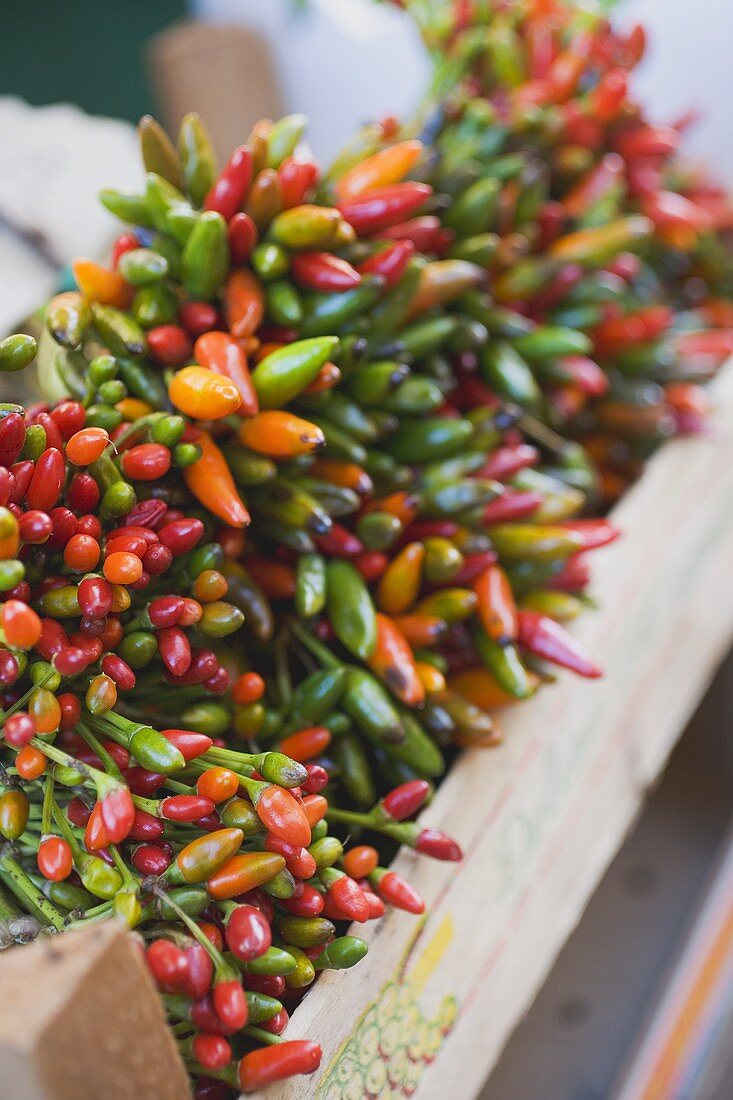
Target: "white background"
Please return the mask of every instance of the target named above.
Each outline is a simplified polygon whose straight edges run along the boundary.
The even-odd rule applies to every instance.
[[[310,119],[309,136],[316,154],[328,160],[360,122],[389,112],[404,113],[417,101],[427,79],[427,65],[412,25],[401,12],[368,0],[307,0],[306,11],[299,11],[296,0],[192,0],[194,11],[203,18],[246,23],[263,31],[274,53],[287,109],[306,113]],[[621,0],[616,17],[628,22],[642,21],[649,29],[651,46],[636,83],[655,120],[668,122],[694,106],[706,117],[690,137],[688,148],[715,166],[720,176],[733,186],[733,0]]]

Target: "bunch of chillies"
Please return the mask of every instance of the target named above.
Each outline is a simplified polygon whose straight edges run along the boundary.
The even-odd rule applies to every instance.
[[[584,451],[552,430],[569,423],[602,463],[602,492],[608,500],[660,430],[642,433],[616,470],[584,421],[588,406],[595,418],[618,364],[594,353],[596,320],[568,314],[576,305],[509,282],[535,273],[516,261],[555,240],[546,225],[559,184],[525,168],[523,129],[493,150],[495,117],[469,79],[460,96],[431,118],[433,150],[387,121],[364,130],[321,182],[314,164],[295,155],[305,121],[300,116],[258,125],[218,175],[207,136],[195,115],[184,119],[177,150],[152,119],[140,124],[147,178],[144,196],[105,192],[102,201],[132,227],[118,238],[110,267],[79,260],[74,268],[78,289],[52,301],[41,340],[40,381],[52,399],[73,397],[86,408],[88,426],[106,431],[124,459],[127,448],[158,446],[162,422],[181,421],[170,464],[182,474],[168,503],[184,506],[186,491],[213,516],[228,600],[244,612],[248,654],[263,673],[239,672],[224,702],[192,701],[211,734],[230,731],[260,755],[263,747],[306,761],[320,781],[339,780],[339,802],[327,814],[352,833],[366,828],[440,858],[458,858],[454,844],[385,809],[394,783],[404,804],[418,806],[444,768],[442,744],[495,744],[499,734],[489,711],[532,693],[556,664],[592,678],[600,671],[560,625],[581,611],[588,575],[585,554],[616,536],[606,520],[575,518],[598,503],[595,469]],[[670,292],[629,254],[647,216],[633,212],[610,242],[585,235],[584,211],[560,238],[587,249],[570,257],[584,277],[616,275],[643,301]],[[727,335],[691,333],[693,356],[720,358]],[[695,426],[702,399],[691,389],[677,390],[681,425]],[[165,703],[150,692],[141,709],[165,726]],[[622,419],[606,426],[617,454],[629,434]],[[484,207],[498,201],[502,216],[495,228],[484,224]],[[489,174],[494,196],[466,194]],[[389,875],[375,863],[368,873],[385,888]],[[707,325],[724,319],[720,303],[702,318]],[[674,391],[667,385],[665,433]],[[363,868],[379,857],[369,848]]]
[[[463,262],[464,283],[436,290],[430,274],[440,267],[409,238],[410,216],[432,200],[430,186],[402,179],[424,155],[420,142],[410,141],[336,165],[322,186],[335,190],[336,206],[314,203],[317,168],[291,155],[304,127],[300,116],[259,124],[217,177],[208,140],[198,119],[190,115],[182,125],[177,152],[152,119],[140,124],[143,153],[149,172],[144,196],[103,193],[107,207],[148,227],[125,232],[115,244],[111,269],[82,260],[73,265],[80,292],[62,295],[47,310],[41,374],[53,383],[75,387],[95,418],[111,423],[141,400],[139,426],[168,408],[209,423],[191,428],[202,455],[182,471],[189,490],[220,519],[225,574],[254,640],[267,647],[277,634],[276,669],[264,706],[238,705],[233,724],[236,732],[271,744],[289,724],[307,717],[345,734],[336,747],[337,764],[345,776],[366,806],[379,791],[367,777],[373,756],[389,781],[439,776],[445,763],[434,741],[492,744],[498,737],[483,700],[526,698],[547,670],[528,667],[532,653],[591,677],[599,671],[557,622],[577,614],[588,573],[578,554],[612,539],[613,529],[596,521],[568,527],[594,488],[594,471],[581,452],[514,407],[505,409],[488,385],[465,386],[450,357],[483,338],[480,325],[447,312],[448,303],[486,279],[478,265]],[[303,714],[292,692],[314,661],[333,665],[341,684]],[[102,342],[117,364],[117,376],[102,383],[84,365]],[[98,403],[110,381],[122,382],[127,393],[111,408]],[[483,674],[448,685],[445,675],[468,669]],[[413,712],[429,697],[429,733]],[[409,582],[398,600],[388,596],[406,574]],[[298,618],[308,624],[309,643],[298,637]],[[165,311],[146,311],[154,292]],[[384,603],[373,600],[384,574]],[[320,633],[330,648],[312,651]],[[237,533],[252,519],[246,539]]]
[[[400,131],[391,123],[392,141],[420,133],[432,151],[421,177],[449,200],[418,227],[442,262],[444,282],[460,278],[455,261],[475,261],[490,274],[487,288],[462,296],[455,308],[483,325],[491,337],[466,366],[486,378],[494,390],[582,441],[601,469],[604,500],[611,503],[640,472],[643,460],[660,440],[676,431],[702,431],[710,402],[701,387],[733,351],[731,207],[727,196],[701,173],[685,167],[677,153],[689,116],[672,126],[649,123],[631,90],[631,74],[645,52],[646,36],[640,25],[625,33],[614,28],[605,7],[529,0],[427,3],[411,0],[401,5],[413,14],[436,61],[434,88],[418,117]],[[366,140],[377,143],[379,127],[369,127]]]
[[[89,424],[82,404],[69,399],[55,406],[4,406],[0,411],[0,529],[2,760],[0,804],[0,910],[4,940],[26,939],[45,929],[58,932],[114,916],[136,931],[200,1097],[228,1096],[230,1087],[253,1091],[283,1077],[316,1069],[321,1056],[317,1044],[281,1040],[291,1009],[321,970],[354,966],[367,951],[361,938],[337,934],[336,923],[377,919],[389,905],[419,914],[425,905],[409,883],[380,864],[376,848],[362,844],[347,851],[327,825],[326,769],[310,761],[322,745],[314,729],[296,729],[279,751],[246,752],[202,731],[228,730],[232,708],[225,693],[251,705],[264,693],[264,680],[252,670],[231,674],[236,662],[205,647],[238,631],[244,615],[228,601],[220,545],[205,541],[205,522],[172,504],[182,495],[173,455],[181,437],[166,413],[146,424],[151,431],[165,422],[169,443],[139,443],[124,423],[117,426],[115,445],[104,428]],[[440,859],[458,860],[461,851],[446,835],[409,821],[432,792],[426,782],[399,786],[347,826],[370,829]],[[11,371],[33,361],[35,340],[16,335],[0,343],[0,366]]]

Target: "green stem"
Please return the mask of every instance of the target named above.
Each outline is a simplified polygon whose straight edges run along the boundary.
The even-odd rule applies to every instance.
[[[147,414],[130,423],[115,439],[115,443],[118,450],[129,439],[133,437],[160,418],[165,414],[161,412],[154,412],[156,413]]]
[[[61,765],[79,773],[84,779],[85,785],[93,785],[98,791],[100,784],[105,787],[110,778],[103,772],[78,760],[62,750],[51,744],[43,741],[35,736],[29,743],[43,752],[48,758]]]
[[[341,667],[343,663],[331,653],[329,649],[312,636],[304,626],[296,620],[291,620],[289,626],[291,631],[302,645],[324,666],[332,668]]]
[[[116,845],[110,843],[108,850],[113,860],[115,866],[123,879],[123,883],[132,888],[136,894],[140,888],[140,884],[136,878],[131,872],[122,858]]]
[[[224,958],[196,923],[164,890],[157,888],[155,892],[175,911],[179,919],[183,922],[200,945],[205,949],[213,964],[216,972],[229,969]]]
[[[105,902],[101,904],[85,911],[84,916],[69,922],[66,927],[69,929],[79,928],[86,925],[107,919],[112,916],[113,910],[112,902]]]
[[[265,1045],[276,1045],[284,1041],[278,1036],[252,1025],[248,1025],[243,1029],[243,1033],[249,1037],[252,1038]]]
[[[345,810],[330,805],[326,816],[332,820],[344,823],[357,825],[369,828],[379,827],[374,818],[371,814]]]
[[[74,862],[76,865],[84,858],[85,854],[62,809],[54,802],[52,806],[52,814],[57,828],[70,845]]]
[[[49,835],[52,831],[52,817],[54,801],[54,779],[53,774],[50,770],[47,775],[44,790],[41,820],[41,831],[42,835]]]
[[[0,921],[7,921],[16,919],[21,915],[21,911],[15,904],[8,895],[4,888],[0,888]]]
[[[57,675],[55,668],[51,667],[44,677],[38,683],[31,686],[20,699],[19,699],[6,711],[2,712],[2,716],[0,719],[0,725],[4,724],[7,719],[20,710],[23,709],[33,693],[37,690],[44,687],[53,677]]]
[[[31,913],[43,922],[59,931],[63,930],[65,926],[65,918],[51,903],[34,884],[17,861],[7,853],[3,853],[0,857],[0,877],[11,891]]]
[[[121,772],[113,758],[105,747],[101,743],[94,733],[85,726],[84,723],[79,723],[76,728],[78,732],[104,765],[106,773],[122,781],[123,779]]]

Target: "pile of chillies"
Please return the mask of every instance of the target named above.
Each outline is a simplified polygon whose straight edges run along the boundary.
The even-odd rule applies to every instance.
[[[601,510],[627,483],[652,445],[672,430],[699,430],[707,401],[698,386],[733,347],[724,202],[707,184],[684,177],[669,148],[648,147],[650,128],[627,95],[626,76],[640,50],[590,11],[547,2],[426,4],[411,1],[431,47],[444,54],[429,103],[406,128],[390,120],[364,128],[325,175],[300,150],[303,116],[260,122],[220,171],[200,118],[186,115],[175,145],[152,118],[139,124],[146,184],[143,193],[102,192],[103,204],[125,223],[106,266],[83,258],[73,264],[74,285],[49,302],[40,327],[37,375],[48,404],[0,409],[0,679],[3,712],[0,881],[3,927],[18,926],[18,906],[40,926],[58,930],[114,914],[138,931],[200,1100],[213,1100],[318,1066],[317,1045],[280,1039],[289,1012],[320,969],[351,967],[367,950],[363,940],[336,932],[340,921],[377,919],[387,904],[418,913],[424,904],[408,883],[383,865],[396,844],[445,861],[461,858],[455,841],[414,821],[456,746],[492,746],[502,739],[494,712],[531,695],[562,668],[592,679],[601,671],[565,627],[587,604],[588,554],[617,537]],[[16,335],[0,344],[0,369],[17,370],[34,359],[35,341]],[[665,185],[656,207],[638,180]]]
[[[382,866],[376,848],[363,843],[349,849],[328,829],[327,770],[310,760],[323,742],[323,730],[296,727],[278,751],[248,751],[215,735],[230,728],[231,698],[252,707],[266,688],[257,672],[236,670],[236,653],[218,647],[242,625],[243,613],[228,600],[221,545],[210,540],[206,522],[178,506],[180,473],[190,458],[184,421],[166,413],[151,422],[156,442],[140,443],[120,424],[114,444],[105,428],[89,424],[85,407],[71,398],[54,406],[0,408],[0,697],[3,705],[0,785],[0,916],[4,941],[31,938],[43,929],[58,932],[114,916],[136,932],[200,1099],[229,1095],[229,1087],[253,1091],[290,1074],[311,1072],[321,1060],[317,1043],[280,1039],[290,1011],[321,970],[351,968],[367,951],[363,939],[336,933],[339,923],[377,919],[388,905],[420,914],[423,901],[404,878]],[[404,783],[382,797],[359,822],[440,859],[459,859],[461,851],[446,835],[410,821],[432,791],[428,782]],[[33,359],[35,340],[16,335],[0,343],[0,368],[15,369]]]
[[[611,503],[637,475],[651,449],[671,433],[703,430],[710,403],[701,386],[733,351],[732,207],[727,196],[701,172],[684,165],[677,152],[691,115],[664,126],[649,121],[632,93],[631,75],[645,53],[646,34],[639,24],[626,32],[613,27],[606,7],[547,0],[403,0],[418,23],[437,64],[433,89],[417,118],[389,137],[390,142],[422,132],[432,154],[420,176],[449,200],[419,226],[443,264],[443,281],[460,279],[458,261],[475,262],[489,273],[488,286],[461,296],[455,309],[483,324],[490,337],[464,367],[480,373],[498,393],[583,443],[601,471],[604,502]],[[379,142],[378,128],[368,126],[361,141]]]
[[[318,201],[316,165],[293,156],[305,124],[300,115],[258,125],[217,176],[207,135],[196,115],[185,118],[177,148],[150,118],[140,125],[147,174],[144,195],[102,194],[105,205],[135,225],[117,239],[109,269],[82,259],[73,266],[78,287],[50,303],[41,342],[41,381],[50,396],[73,393],[117,443],[152,438],[156,418],[175,411],[188,421],[187,445],[201,450],[181,471],[187,488],[216,517],[231,600],[245,612],[245,636],[268,675],[267,697],[253,705],[234,698],[233,731],[272,747],[303,723],[325,727],[343,789],[360,808],[371,807],[386,783],[437,778],[445,768],[442,745],[495,744],[499,736],[489,708],[531,695],[555,664],[593,678],[600,671],[561,624],[578,614],[588,577],[585,553],[616,537],[606,520],[576,518],[595,491],[595,471],[584,453],[476,378],[464,384],[451,357],[487,335],[476,322],[447,311],[451,300],[486,281],[478,265],[461,262],[467,282],[437,291],[431,275],[444,269],[409,238],[410,215],[435,199],[429,185],[403,180],[424,154],[420,142],[406,141],[333,171],[322,187],[335,189],[335,206]]]

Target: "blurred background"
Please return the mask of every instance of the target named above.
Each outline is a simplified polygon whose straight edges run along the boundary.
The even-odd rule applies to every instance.
[[[94,200],[102,185],[133,186],[139,171],[131,126],[143,112],[152,112],[173,127],[187,109],[203,114],[222,155],[243,139],[256,118],[299,110],[310,117],[308,139],[315,155],[326,162],[360,122],[389,113],[404,114],[418,101],[427,81],[427,63],[411,21],[395,7],[366,0],[160,0],[128,0],[123,6],[90,1],[4,0],[3,11],[4,46],[0,98],[0,274],[13,272],[0,305],[0,326],[10,327],[45,291],[51,273],[78,251],[101,255],[111,232],[111,222]],[[696,5],[683,0],[618,0],[618,17],[628,22],[644,21],[651,31],[651,47],[638,84],[655,117],[665,122],[694,107],[703,119],[690,136],[689,155],[707,159],[722,178],[733,182],[733,145],[730,141],[729,45],[723,32],[731,0],[708,0]]]
[[[222,157],[243,140],[257,118],[298,111],[309,115],[308,141],[316,157],[326,163],[360,123],[385,114],[406,114],[418,101],[428,81],[428,65],[411,21],[397,9],[368,0],[136,0],[102,5],[92,0],[3,0],[3,61],[0,78],[0,330],[10,331],[58,287],[64,268],[76,255],[104,256],[116,226],[95,200],[99,188],[136,189],[141,174],[133,123],[148,111],[172,129],[188,109],[201,112]],[[640,1081],[649,1058],[644,1044],[673,1020],[674,976],[686,964],[694,974],[698,951],[695,929],[725,909],[712,883],[723,881],[729,902],[733,887],[733,854],[733,838],[728,832],[733,784],[733,756],[720,762],[717,732],[731,720],[733,667],[730,663],[690,729],[654,802],[611,870],[522,1028],[517,1032],[485,1093],[485,1100],[601,1100],[617,1094],[632,1100],[643,1093],[618,1085],[620,1075]],[[618,19],[646,24],[651,46],[635,86],[655,121],[672,121],[694,108],[701,116],[686,145],[691,158],[706,160],[720,180],[733,188],[732,85],[730,62],[731,0],[618,0]],[[726,1100],[733,1095],[733,1061],[730,1041],[704,1052],[689,1051],[699,1072],[684,1100]],[[733,975],[714,1019],[720,1033],[733,1034]]]
[[[4,286],[0,302],[0,328],[8,330],[55,287],[58,271],[77,254],[102,256],[114,231],[112,220],[95,201],[101,186],[135,187],[140,173],[132,124],[148,111],[173,128],[188,109],[200,111],[222,156],[240,142],[256,118],[298,111],[310,116],[308,140],[315,156],[327,162],[359,123],[388,113],[403,114],[416,105],[427,83],[428,65],[410,18],[393,6],[368,0],[149,0],[128,0],[123,6],[89,1],[3,0],[4,45],[0,89],[0,273]],[[733,144],[730,140],[729,44],[722,30],[728,23],[730,0],[617,0],[617,17],[627,22],[645,21],[651,33],[651,46],[637,84],[656,120],[673,120],[693,107],[702,118],[689,137],[690,156],[707,159],[722,180],[733,182]]]

